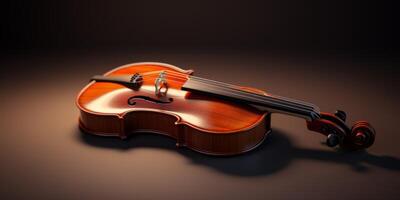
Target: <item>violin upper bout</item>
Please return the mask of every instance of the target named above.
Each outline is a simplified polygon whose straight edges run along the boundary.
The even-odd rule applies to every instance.
[[[178,72],[183,74],[192,75],[195,71],[191,69],[187,70],[180,68],[176,66],[164,63],[154,62],[140,62],[138,63],[133,63],[124,65],[116,68],[106,73],[105,75],[126,74],[142,73],[155,71],[159,71],[166,70]]]

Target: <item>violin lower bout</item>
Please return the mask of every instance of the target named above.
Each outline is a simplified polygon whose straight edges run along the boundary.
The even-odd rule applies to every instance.
[[[210,131],[200,129],[184,122],[180,122],[176,116],[165,113],[150,111],[135,111],[127,113],[121,117],[114,115],[98,115],[87,112],[81,110],[81,113],[79,126],[84,132],[103,136],[116,136],[125,139],[131,135],[140,133],[149,132],[165,135],[175,139],[178,147],[186,147],[201,153],[212,155],[234,155],[243,153],[252,150],[262,143],[271,130],[271,114],[267,113],[256,123],[245,129],[229,133],[214,133]]]

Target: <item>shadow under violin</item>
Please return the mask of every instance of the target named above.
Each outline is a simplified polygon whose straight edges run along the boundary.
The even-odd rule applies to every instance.
[[[368,170],[368,165],[376,166],[384,169],[398,171],[400,170],[400,159],[394,157],[386,156],[373,155],[364,150],[349,152],[339,149],[335,151],[326,151],[300,148],[293,146],[288,137],[281,131],[275,129],[259,147],[252,151],[240,155],[234,156],[217,157],[205,155],[186,148],[177,148],[173,139],[161,135],[153,134],[135,134],[124,141],[118,138],[102,137],[85,133],[77,129],[79,138],[83,143],[100,148],[107,148],[121,150],[128,150],[143,147],[159,148],[174,151],[190,159],[193,163],[210,167],[221,172],[241,176],[248,176],[269,175],[285,168],[295,159],[310,159],[336,163],[350,166],[354,170],[360,172],[364,172]]]

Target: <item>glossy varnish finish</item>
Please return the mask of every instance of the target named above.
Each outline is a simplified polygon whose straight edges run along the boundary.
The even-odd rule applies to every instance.
[[[144,84],[136,91],[114,83],[92,82],[81,91],[76,100],[77,105],[81,111],[80,126],[85,132],[107,136],[117,136],[125,138],[134,133],[152,132],[166,135],[176,139],[178,146],[184,146],[203,153],[218,155],[230,155],[245,152],[252,149],[262,142],[266,135],[270,130],[270,114],[247,105],[243,105],[214,98],[191,93],[180,89],[187,79],[187,75],[191,74],[192,70],[184,70],[170,65],[159,63],[136,63],[120,67],[105,74],[107,76],[125,75],[138,73],[143,74]],[[165,97],[155,95],[154,81],[160,71],[165,71],[169,89]],[[162,99],[173,100],[169,103],[156,103],[150,99]],[[128,98],[136,97],[133,105],[128,104]],[[254,89],[242,88],[255,92],[263,93]],[[142,98],[147,96],[150,100]]]

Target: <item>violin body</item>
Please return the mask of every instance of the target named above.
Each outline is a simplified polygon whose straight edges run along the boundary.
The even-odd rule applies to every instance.
[[[148,132],[166,135],[175,139],[178,147],[183,146],[205,154],[216,155],[231,155],[243,153],[253,149],[262,143],[271,130],[271,113],[282,113],[306,119],[307,129],[327,136],[326,144],[331,147],[339,145],[344,148],[354,150],[367,148],[373,144],[375,139],[375,130],[367,121],[356,121],[352,127],[346,125],[346,112],[338,110],[334,114],[323,112],[314,104],[267,93],[254,88],[238,86],[194,76],[192,70],[184,70],[168,64],[158,63],[135,63],[122,66],[108,72],[102,76],[94,76],[91,81],[79,94],[76,100],[76,104],[80,111],[79,126],[85,132],[103,136],[115,136],[125,139],[132,134]]]
[[[80,110],[79,126],[85,132],[105,136],[115,136],[125,139],[131,134],[148,132],[161,134],[171,137],[177,141],[177,146],[184,146],[202,153],[214,155],[230,155],[242,153],[250,150],[261,144],[270,131],[270,113],[256,108],[252,106],[233,102],[201,94],[195,94],[180,89],[186,80],[177,79],[171,80],[167,77],[168,87],[168,97],[162,98],[155,93],[154,82],[157,76],[145,78],[140,88],[133,90],[116,83],[92,81],[80,92],[75,102]],[[125,65],[108,72],[103,76],[115,76],[129,74],[144,74],[155,71],[164,71],[178,73],[184,75],[192,75],[193,70],[183,70],[171,65],[160,63],[137,63]],[[261,94],[265,92],[252,88],[241,87],[242,89]]]

